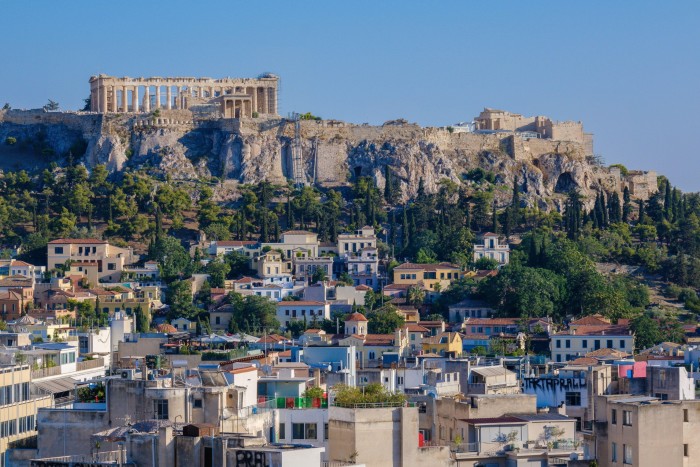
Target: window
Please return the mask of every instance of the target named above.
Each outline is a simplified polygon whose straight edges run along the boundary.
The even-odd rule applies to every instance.
[[[623,425],[628,426],[632,426],[631,415],[631,411],[623,410]]]
[[[595,344],[594,349],[596,350],[600,349],[600,340],[595,340]]]
[[[633,458],[632,447],[629,445],[623,444],[623,463],[626,464],[632,464],[633,462]]]
[[[63,247],[55,247],[55,254],[63,254],[64,252],[64,251]]]
[[[116,264],[114,263],[108,263],[108,270],[116,270]]]
[[[566,392],[565,395],[566,405],[569,406],[580,406],[581,404],[581,396],[580,392]]]
[[[314,423],[293,423],[293,429],[292,438],[296,440],[313,439],[317,439],[317,425]]]
[[[196,398],[198,399],[194,399],[193,404],[193,408],[202,408],[203,404],[201,403],[203,402],[202,399]]]
[[[561,340],[557,340],[556,343],[556,348],[561,348]]]
[[[279,439],[281,440],[286,439],[286,424],[284,423],[280,423],[279,426]]]
[[[154,401],[154,419],[165,420],[169,419],[168,412],[168,399],[158,399]]]
[[[571,348],[571,340],[569,339],[568,338],[565,342],[565,347],[567,348]]]
[[[689,446],[688,444],[684,444],[683,446],[684,452],[684,457],[689,457]]]
[[[607,348],[613,348],[613,341],[614,340],[611,339],[607,340]]]
[[[625,341],[624,339],[620,339],[620,348],[623,349],[625,348]]]
[[[588,349],[588,342],[585,338],[583,341],[582,339],[582,348],[586,349],[587,347]]]
[[[217,316],[215,318],[215,324],[217,325],[221,324],[220,322],[220,318],[221,317]]]
[[[324,440],[328,440],[329,438],[329,425],[328,423],[324,423]]]
[[[683,409],[683,420],[684,422],[688,422],[689,420],[689,414],[688,409]]]
[[[611,444],[611,461],[613,462],[617,462],[617,443],[613,442]]]
[[[617,413],[616,409],[613,409],[611,412],[611,424],[616,425],[617,423]]]
[[[561,356],[562,358],[561,354],[557,354],[556,356],[556,360],[557,362],[561,362],[562,361]]]

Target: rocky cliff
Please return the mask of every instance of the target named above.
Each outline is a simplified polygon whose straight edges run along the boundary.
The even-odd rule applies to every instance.
[[[656,174],[649,172],[634,172],[624,175],[616,168],[601,167],[579,144],[542,139],[528,139],[506,134],[453,133],[444,129],[421,127],[401,121],[389,122],[381,126],[357,125],[334,121],[301,121],[299,132],[303,158],[303,171],[307,182],[323,187],[340,187],[349,185],[356,176],[372,176],[382,188],[386,165],[400,183],[404,198],[415,196],[421,178],[428,191],[436,191],[441,179],[449,179],[459,184],[466,183],[464,174],[478,167],[495,174],[497,180],[509,187],[516,176],[524,189],[524,203],[546,209],[552,207],[560,209],[567,191],[577,189],[591,202],[599,189],[611,193],[629,187],[633,198],[645,199],[656,190]],[[145,166],[176,179],[185,179],[217,177],[220,181],[220,199],[235,196],[235,183],[255,183],[264,179],[285,184],[293,175],[291,147],[295,135],[294,124],[283,119],[214,120],[198,118],[189,111],[162,111],[157,115],[136,116],[54,113],[35,111],[0,112],[0,162],[3,168],[35,168],[75,151],[88,168],[101,163],[114,172]],[[509,196],[509,190],[496,191],[504,202]],[[8,138],[14,138],[17,142],[10,144]]]

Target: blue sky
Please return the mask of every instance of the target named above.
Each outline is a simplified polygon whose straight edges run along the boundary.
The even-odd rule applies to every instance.
[[[595,137],[595,150],[609,163],[623,163],[630,168],[658,170],[686,191],[700,191],[700,153],[696,141],[700,118],[700,2],[602,1],[571,2],[467,1],[272,1],[159,1],[4,0],[0,9],[4,64],[0,68],[0,102],[8,102],[15,108],[38,108],[50,98],[58,101],[64,109],[78,108],[89,92],[88,77],[100,73],[122,76],[254,76],[267,71],[281,75],[280,112],[300,111],[358,123],[378,123],[398,117],[432,127],[473,119],[485,105],[530,115],[547,115],[558,120],[580,120]]]

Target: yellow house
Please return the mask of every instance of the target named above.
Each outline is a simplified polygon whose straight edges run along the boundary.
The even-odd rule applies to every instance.
[[[428,291],[435,291],[444,290],[450,285],[452,281],[461,278],[463,274],[459,266],[449,263],[426,264],[404,263],[395,267],[393,271],[393,279],[395,284],[419,286]]]
[[[292,264],[291,260],[285,260],[280,252],[273,250],[271,250],[255,258],[255,264],[258,275],[261,278],[278,278],[282,276],[286,276],[291,277],[292,269]]]
[[[432,353],[442,355],[458,355],[462,353],[462,340],[460,334],[455,332],[444,332],[429,338],[423,339],[422,344],[423,351],[426,353]]]

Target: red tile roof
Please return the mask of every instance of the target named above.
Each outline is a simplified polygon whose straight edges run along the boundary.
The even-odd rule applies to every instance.
[[[410,332],[429,332],[429,329],[426,328],[420,325],[413,323],[404,326],[404,329],[406,329]]]
[[[444,262],[435,264],[423,264],[411,263],[407,262],[395,267],[394,270],[417,270],[434,271],[438,269],[451,269],[462,270],[459,266],[449,263]]]
[[[352,313],[345,317],[345,321],[368,321],[366,317],[361,313],[357,312],[353,313]]]
[[[573,326],[584,325],[608,325],[610,324],[609,320],[604,319],[601,315],[589,315],[571,322],[570,326],[575,325]]]
[[[107,244],[108,242],[104,240],[94,239],[79,239],[63,238],[56,239],[47,243],[50,244]]]
[[[577,326],[573,329],[568,330],[557,333],[554,335],[589,335],[612,336],[625,336],[630,335],[630,330],[628,326],[610,325],[585,325],[583,326]]]

